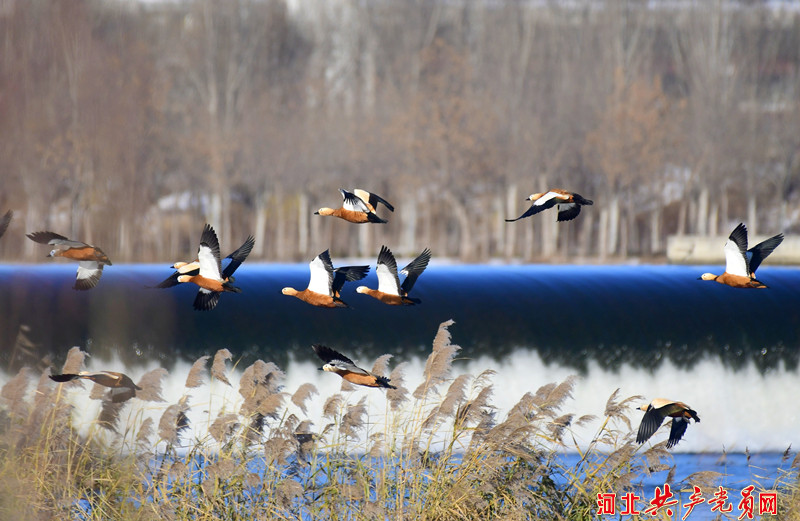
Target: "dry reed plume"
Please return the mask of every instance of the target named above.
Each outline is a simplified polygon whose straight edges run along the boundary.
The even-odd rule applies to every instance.
[[[24,368],[0,390],[0,519],[79,519],[152,520],[273,519],[593,519],[599,492],[635,490],[644,474],[668,471],[667,479],[677,490],[691,483],[710,493],[721,475],[705,472],[674,481],[676,470],[663,442],[643,451],[634,441],[629,414],[640,397],[620,398],[615,390],[599,415],[579,415],[565,410],[577,380],[549,383],[527,393],[502,417],[492,403],[494,371],[451,376],[459,346],[452,343],[449,320],[439,327],[419,385],[412,393],[405,386],[403,363],[389,374],[397,390],[343,390],[325,398],[311,382],[292,390],[284,389],[285,374],[273,363],[259,360],[242,371],[237,394],[227,400],[212,394],[214,380],[231,387],[226,363],[234,359],[228,349],[218,350],[209,368],[210,355],[198,358],[187,374],[184,394],[174,403],[160,405],[166,371],[158,368],[142,376],[134,399],[115,404],[106,393],[92,389],[88,395],[80,383],[57,384]],[[779,491],[780,510],[788,520],[800,517],[799,456],[777,483],[764,484]],[[88,427],[77,425],[73,411],[92,399],[101,400],[100,413]],[[76,373],[84,366],[85,352],[73,347],[63,368]],[[574,426],[598,425],[587,447],[575,441]],[[308,403],[316,400],[323,404],[319,426],[308,415]],[[372,372],[386,374],[391,356],[385,355],[376,360]],[[564,452],[579,452],[577,463],[565,464]],[[383,405],[383,413],[373,413],[375,404]],[[145,413],[160,412],[157,422]]]

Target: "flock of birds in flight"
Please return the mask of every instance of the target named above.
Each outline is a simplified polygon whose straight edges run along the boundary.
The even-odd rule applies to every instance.
[[[229,261],[223,269],[218,238],[213,228],[206,223],[202,231],[196,260],[189,262],[176,262],[171,266],[175,271],[155,288],[169,288],[184,283],[193,283],[199,287],[194,303],[194,309],[207,311],[215,308],[223,292],[242,292],[234,283],[234,273],[251,252],[256,240],[250,235],[241,246],[225,258]],[[711,280],[737,288],[767,288],[764,284],[756,279],[755,272],[762,262],[783,240],[783,234],[778,234],[748,249],[747,229],[741,222],[730,235],[724,247],[727,268],[720,276],[704,272],[698,280]],[[306,289],[283,288],[281,292],[315,306],[331,308],[348,306],[341,298],[341,290],[345,282],[362,280],[367,274],[370,266],[349,266],[334,268],[327,249],[310,261],[310,280]],[[420,304],[420,300],[409,296],[409,292],[430,261],[431,251],[428,247],[398,273],[396,261],[390,249],[382,245],[377,261],[378,289],[358,286],[357,292],[370,296],[386,304],[399,306]],[[72,240],[51,231],[40,231],[26,234],[32,241],[53,247],[47,257],[62,257],[79,261],[74,290],[89,290],[98,284],[104,265],[112,265],[107,255],[98,247]],[[667,448],[675,446],[685,433],[690,419],[699,422],[698,414],[683,402],[657,398],[639,408],[645,412],[639,427],[636,440],[640,444],[651,438],[667,417],[672,419]],[[314,214],[337,217],[352,223],[387,223],[375,211],[379,203],[393,213],[394,207],[380,196],[360,189],[349,191],[340,188],[343,200],[341,208],[321,208]],[[346,356],[324,345],[316,344],[311,347],[324,364],[319,370],[336,373],[348,382],[362,386],[394,389],[388,378],[374,374],[358,366]],[[546,192],[533,194],[526,198],[532,205],[521,215],[506,222],[514,222],[556,206],[558,222],[573,220],[579,215],[582,206],[592,205],[593,201],[566,190],[553,189]],[[112,371],[84,372],[49,376],[56,382],[65,382],[76,379],[87,379],[112,390],[111,401],[121,402],[131,398],[139,388],[127,375]],[[0,238],[4,234],[13,216],[9,210],[0,220]],[[404,281],[400,282],[399,275],[404,275]]]

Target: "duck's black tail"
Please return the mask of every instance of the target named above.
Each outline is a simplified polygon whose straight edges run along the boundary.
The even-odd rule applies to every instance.
[[[391,389],[396,389],[398,388],[394,386],[389,383],[390,379],[386,377],[376,375],[375,378],[380,387]]]
[[[367,212],[367,218],[370,223],[387,223],[388,221],[379,217],[378,215],[373,212],[369,212],[368,214]]]

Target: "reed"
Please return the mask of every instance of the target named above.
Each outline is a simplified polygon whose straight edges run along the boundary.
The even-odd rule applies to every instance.
[[[644,449],[636,444],[629,414],[640,397],[621,398],[615,391],[598,415],[580,415],[565,411],[576,380],[546,384],[524,395],[502,418],[492,404],[494,371],[453,375],[453,362],[461,348],[451,342],[450,321],[440,325],[419,386],[407,390],[402,363],[390,375],[397,390],[353,392],[346,386],[328,397],[308,382],[291,391],[284,388],[284,373],[274,364],[259,360],[242,371],[237,394],[214,392],[215,386],[234,389],[227,365],[233,358],[228,349],[196,360],[188,374],[183,395],[173,403],[165,403],[162,394],[163,368],[146,373],[137,384],[143,388],[131,402],[113,403],[104,392],[76,393],[80,383],[57,384],[24,368],[0,390],[0,520],[114,520],[423,519],[554,519],[587,520],[596,518],[598,493],[640,490],[641,476],[670,470],[667,480],[678,490],[683,483],[697,485],[710,494],[720,474],[703,472],[676,483],[673,462],[663,443]],[[796,458],[778,481],[761,485],[763,490],[778,490],[780,519],[800,519],[800,458]],[[92,399],[102,400],[99,414],[87,429],[78,427],[73,412]],[[588,445],[575,441],[574,426],[598,425]],[[308,417],[308,402],[325,403],[319,426]],[[73,372],[82,368],[85,353],[71,350],[66,363]],[[202,429],[190,424],[191,410],[207,411]],[[390,362],[389,355],[379,358],[372,371],[384,375]],[[566,464],[563,453],[578,452],[577,463]],[[385,402],[379,415],[370,407],[376,400]]]

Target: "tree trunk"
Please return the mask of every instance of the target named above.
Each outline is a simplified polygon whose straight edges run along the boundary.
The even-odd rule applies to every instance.
[[[524,242],[522,254],[524,262],[529,262],[532,260],[535,246],[535,236],[534,231],[535,223],[526,223],[524,230]]]
[[[129,249],[129,228],[125,219],[120,219],[118,229],[118,254],[122,259],[129,260],[138,260],[136,259],[131,259]]]
[[[458,235],[459,241],[459,250],[457,254],[460,259],[464,261],[470,261],[474,260],[474,247],[471,234],[471,224],[468,213],[464,205],[454,196],[450,192],[446,192],[445,196],[453,212],[453,214],[459,226],[459,231]]]
[[[503,220],[502,223],[505,234],[505,241],[503,254],[506,260],[510,259],[514,256],[517,236],[518,234],[516,223],[508,223]],[[510,218],[514,218],[518,216],[517,210],[518,188],[516,184],[513,184],[507,188],[506,203],[506,215]]]
[[[603,208],[600,212],[599,227],[598,250],[598,254],[601,261],[605,261],[607,259],[609,250],[609,208]]]
[[[720,196],[720,217],[722,225],[726,226],[729,219],[729,198],[727,190],[723,190]]]
[[[579,244],[578,255],[584,259],[589,257],[591,252],[593,231],[595,224],[594,224],[596,212],[587,212],[585,216],[581,216],[583,220],[578,240]]]
[[[402,240],[403,250],[408,252],[414,250],[416,246],[416,238],[418,214],[417,198],[411,197],[403,206],[399,217],[401,217]]]
[[[279,190],[272,195],[272,203],[277,210],[274,215],[276,226],[275,236],[273,240],[277,257],[283,259],[291,258],[292,254],[287,247],[286,243],[287,239],[287,227],[284,194]]]
[[[619,245],[620,219],[620,205],[618,196],[614,195],[611,199],[609,206],[608,219],[608,240],[607,253],[612,256],[617,254]]]
[[[682,236],[686,234],[687,208],[687,202],[681,202],[679,208],[678,220],[677,231],[677,235]]]
[[[697,210],[697,214],[693,222],[697,223],[697,233],[704,236],[708,234],[708,223],[709,215],[708,217],[709,205],[709,191],[707,187],[702,187],[698,199]]]
[[[662,232],[661,227],[662,209],[659,205],[655,210],[650,213],[650,254],[655,255],[662,252],[661,237]]]
[[[487,241],[487,250],[486,254],[489,258],[493,257],[504,256],[507,237],[509,231],[505,226],[506,224],[503,217],[504,213],[503,196],[499,193],[492,198],[493,203],[492,207],[493,211],[487,224],[487,230],[488,234]]]
[[[308,196],[305,192],[301,192],[298,198],[298,239],[297,246],[293,255],[299,254],[302,258],[309,255],[309,216],[310,212]]]
[[[254,231],[255,244],[253,250],[254,257],[259,258],[263,258],[266,252],[265,248],[267,241],[267,225],[269,192],[261,192],[256,195],[255,202],[256,207],[255,212],[255,233]]]
[[[372,253],[370,250],[371,244],[371,234],[372,226],[368,224],[360,225],[358,231],[358,250],[360,257],[370,257]]]
[[[714,201],[710,206],[708,217],[708,235],[715,236],[718,234],[719,228],[719,209],[720,207],[718,202]]]
[[[544,219],[540,220],[542,221],[543,241],[544,241],[542,251],[546,259],[549,259],[553,257],[557,251],[559,231],[559,227],[560,223],[555,219],[550,210],[541,215]]]
[[[758,233],[757,208],[757,200],[752,190],[749,189],[747,199],[747,225],[749,233],[752,237]]]

